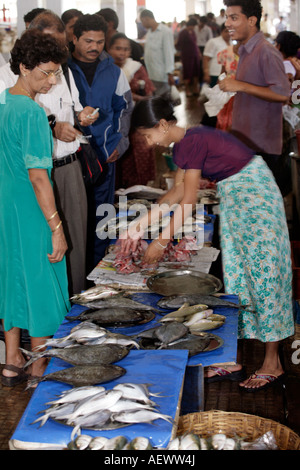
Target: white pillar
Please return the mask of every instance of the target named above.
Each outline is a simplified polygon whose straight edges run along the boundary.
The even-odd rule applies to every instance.
[[[45,6],[41,5],[39,0],[28,0],[25,2],[22,0],[17,0],[17,10],[18,14],[17,23],[17,33],[19,37],[25,29],[25,24],[23,19],[24,15],[33,10],[31,9],[44,7]]]
[[[118,30],[124,32],[125,30],[125,25],[124,0],[109,0],[105,1],[101,0],[101,9],[108,8],[112,9],[113,10],[117,13],[119,20],[119,25]]]

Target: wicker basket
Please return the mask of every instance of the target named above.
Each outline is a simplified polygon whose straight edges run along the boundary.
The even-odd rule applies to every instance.
[[[263,418],[253,415],[235,412],[226,412],[214,410],[213,411],[194,413],[181,416],[179,420],[177,435],[182,435],[188,433],[194,433],[204,438],[216,433],[223,433],[230,437],[238,436],[250,441],[252,441],[261,436],[266,432],[271,430],[275,436],[278,447],[282,450],[300,450],[300,437],[294,432],[287,427],[272,420]]]

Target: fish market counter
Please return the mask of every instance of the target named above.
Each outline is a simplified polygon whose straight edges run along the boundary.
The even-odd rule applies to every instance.
[[[153,350],[149,349],[131,349],[128,355],[115,364],[125,369],[124,375],[111,381],[101,384],[106,390],[110,390],[117,385],[130,383],[139,384],[148,384],[157,408],[158,418],[150,423],[137,423],[110,430],[81,429],[81,433],[93,436],[103,436],[109,438],[123,436],[129,441],[137,437],[142,436],[149,439],[153,447],[165,448],[169,442],[176,434],[179,415],[195,411],[201,411],[201,404],[203,400],[203,367],[214,364],[236,363],[238,309],[226,307],[216,307],[213,312],[225,315],[227,320],[220,328],[212,332],[221,339],[217,347],[190,357],[188,350],[170,349]],[[11,450],[64,449],[73,438],[74,425],[70,425],[48,418],[43,426],[41,420],[34,423],[37,419],[43,415],[53,401],[66,391],[72,389],[72,385],[52,380],[45,380],[38,385],[9,443]],[[147,323],[125,328],[109,328],[110,332],[115,332],[136,338],[138,334],[159,324],[162,314],[157,313],[153,319]],[[132,299],[142,303],[156,307],[161,296],[153,293],[140,293],[132,295]],[[71,367],[69,363],[53,357],[50,361],[44,375]],[[65,319],[58,330],[54,338],[62,338],[69,334],[72,328],[80,322],[76,320],[70,321]],[[68,315],[75,317],[87,308],[79,305],[74,305]],[[223,298],[237,304],[239,299],[235,296],[224,296]]]

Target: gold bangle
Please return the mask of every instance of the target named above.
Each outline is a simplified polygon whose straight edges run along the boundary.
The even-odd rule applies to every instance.
[[[47,221],[49,223],[58,213],[58,211],[55,211],[52,215]]]
[[[52,231],[52,233],[59,229],[59,228],[61,225],[62,224],[62,220],[61,219],[59,223]]]
[[[165,249],[168,245],[168,242],[167,245],[162,245],[157,239],[156,242],[161,248],[161,249]]]

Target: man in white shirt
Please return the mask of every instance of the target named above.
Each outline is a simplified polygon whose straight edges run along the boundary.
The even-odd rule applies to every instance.
[[[209,40],[213,38],[213,35],[212,30],[207,24],[207,18],[204,16],[200,17],[197,17],[198,23],[198,24],[195,29],[195,31],[197,39],[197,45],[202,55],[206,44]]]
[[[230,37],[227,29],[224,23],[221,28],[221,35],[215,38],[209,40],[206,45],[203,54],[203,80],[207,83],[212,87],[216,85],[219,76],[221,72],[222,66],[218,62],[218,58],[217,60],[218,53],[226,49],[230,44]]]
[[[70,81],[71,93],[63,73],[57,80],[57,84],[46,94],[38,94],[35,101],[45,109],[46,114],[55,116],[52,126],[54,140],[53,161],[53,172],[52,176],[57,207],[64,226],[64,231],[68,244],[68,250],[66,254],[70,295],[81,292],[86,286],[86,248],[87,226],[87,198],[80,163],[77,159],[76,152],[80,146],[78,138],[79,133],[74,127],[73,104],[75,112],[79,113],[79,117],[85,125],[91,124],[99,115],[90,120],[86,117],[93,111],[92,107],[84,110],[79,101],[79,95],[71,72],[67,69]],[[46,11],[37,16],[30,25],[56,37],[57,41],[62,41],[66,44],[65,28],[59,17],[50,11]],[[17,80],[17,76],[12,73],[9,63],[0,68],[0,93],[5,89],[13,86]]]
[[[220,26],[225,23],[226,19],[225,9],[221,9],[220,11],[220,15],[217,17],[216,18],[216,23]]]
[[[140,19],[143,25],[148,31],[146,35],[146,40],[144,50],[144,60],[149,77],[152,81],[156,89],[154,93],[157,96],[167,96],[170,92],[170,88],[174,83],[173,73],[175,64],[175,50],[173,34],[171,29],[161,23],[157,23],[152,12],[148,10],[143,10],[140,15]]]

